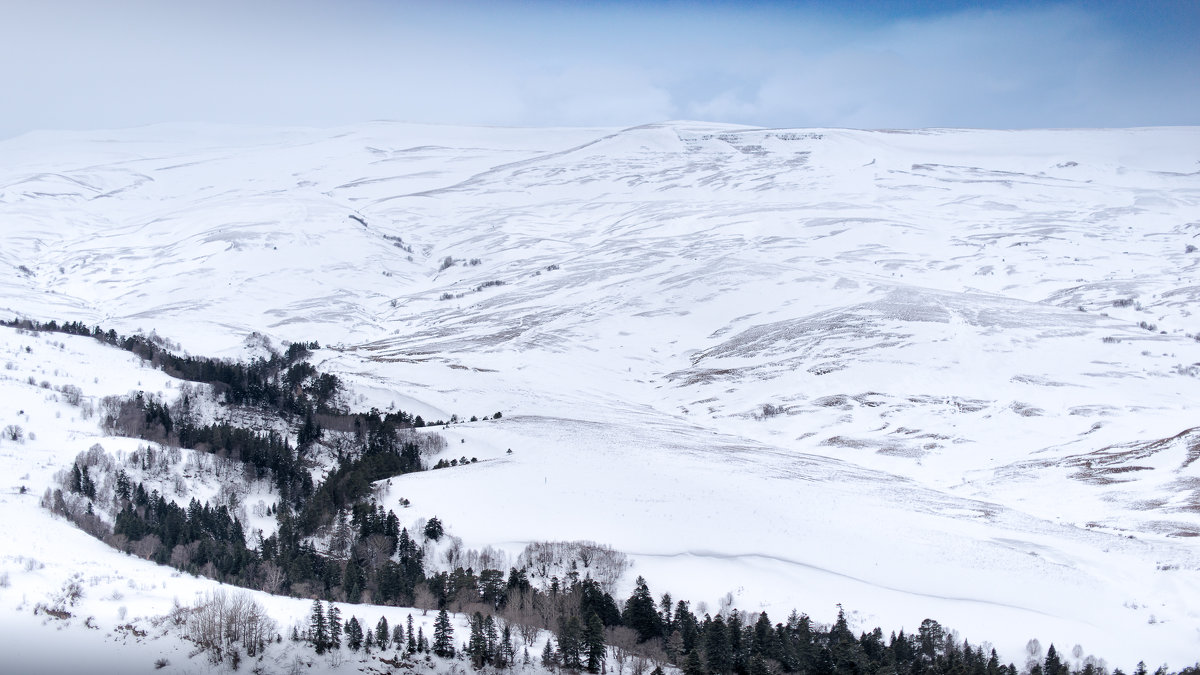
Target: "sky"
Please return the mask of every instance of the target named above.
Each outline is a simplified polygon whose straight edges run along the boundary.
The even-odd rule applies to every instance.
[[[5,80],[0,100],[0,139],[40,129],[124,128],[168,121],[329,127],[382,119],[426,123],[519,126],[621,126],[684,119],[776,127],[914,128],[919,127],[1110,127],[1200,124],[1200,0],[1047,2],[856,1],[852,2],[471,2],[403,2],[395,0],[210,0],[199,2],[156,0],[8,0],[0,30],[0,60]]]

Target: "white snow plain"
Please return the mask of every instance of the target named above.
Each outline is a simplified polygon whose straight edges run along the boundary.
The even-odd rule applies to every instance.
[[[1069,654],[1074,645],[1128,671],[1138,659],[1182,668],[1200,656],[1200,432],[1191,410],[1200,393],[1200,327],[1191,313],[1200,295],[1200,128],[970,131],[773,130],[679,121],[626,129],[482,129],[378,123],[334,130],[161,126],[101,133],[38,133],[0,142],[0,313],[157,332],[196,354],[240,356],[254,331],[274,341],[319,339],[318,363],[351,383],[356,407],[402,408],[430,418],[504,416],[450,427],[445,457],[478,457],[479,463],[393,479],[384,506],[411,499],[405,518],[439,516],[468,547],[496,546],[515,556],[530,541],[576,538],[609,544],[633,557],[622,591],[641,573],[655,591],[717,607],[728,592],[735,607],[783,619],[792,608],[831,622],[841,602],[858,629],[913,630],[929,616],[1021,665],[1030,638]],[[22,423],[38,440],[0,445],[5,470],[2,621],[31,626],[45,643],[65,642],[28,612],[75,570],[127,586],[131,612],[148,617],[213,585],[112,552],[36,507],[50,477],[98,439],[94,420],[59,421],[71,412],[39,386],[45,372],[59,368],[89,396],[169,386],[123,353],[64,336],[34,339],[5,332],[14,370],[1,383],[0,424]],[[306,614],[308,603],[274,598],[281,625]],[[95,641],[96,658],[116,659],[114,642]],[[149,670],[152,657],[139,654],[129,661]],[[50,339],[67,346],[45,356]]]

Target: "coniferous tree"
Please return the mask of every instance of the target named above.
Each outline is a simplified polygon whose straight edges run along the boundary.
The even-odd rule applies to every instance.
[[[642,642],[661,635],[661,621],[656,608],[656,604],[643,577],[639,576],[636,581],[636,587],[630,598],[626,601],[623,616],[622,616],[624,624],[634,630],[638,635],[638,641]]]
[[[583,649],[586,656],[586,668],[589,673],[599,673],[605,662],[606,646],[604,640],[605,636],[603,623],[597,614],[593,613],[588,620],[583,639]]]
[[[497,659],[499,667],[509,667],[515,664],[516,656],[515,645],[510,624],[506,622],[502,631],[500,648]]]
[[[343,630],[340,618],[340,610],[331,602],[329,601],[327,615],[329,642],[329,646],[334,649],[340,649]]]
[[[494,663],[499,652],[499,636],[496,627],[494,618],[489,614],[485,619],[483,623],[483,629],[485,644],[486,662],[490,663]]]
[[[392,644],[397,651],[406,651],[406,634],[402,624],[395,624],[392,628]]]
[[[426,524],[424,530],[425,537],[434,541],[439,541],[444,533],[444,528],[440,520],[435,516],[429,519]]]
[[[487,643],[484,632],[484,620],[481,612],[475,612],[470,622],[470,635],[467,648],[467,653],[476,669],[480,669],[484,664],[488,662],[487,655]]]
[[[726,624],[720,615],[705,625],[705,651],[707,671],[711,675],[719,675],[729,671],[732,664],[732,654]]]
[[[375,641],[381,651],[388,649],[390,640],[390,629],[386,617],[381,616],[375,630]]]
[[[1063,664],[1058,656],[1056,648],[1051,644],[1046,654],[1044,662],[1043,671],[1045,675],[1060,675],[1063,670]]]
[[[558,655],[558,650],[555,649],[552,640],[548,638],[543,649],[541,657],[541,665],[548,670],[552,670],[559,664]]]
[[[433,645],[432,646],[433,653],[440,657],[447,658],[454,655],[453,630],[448,614],[445,609],[441,609],[435,621]]]
[[[559,656],[562,667],[567,669],[578,670],[582,669],[582,629],[577,615],[569,618],[560,618],[557,640]]]
[[[350,620],[346,623],[344,631],[347,637],[347,644],[350,649],[357,652],[363,645],[363,631],[361,625],[355,616],[352,616]]]
[[[328,628],[324,612],[320,600],[314,600],[312,611],[310,617],[310,638],[317,654],[324,654],[329,641]]]

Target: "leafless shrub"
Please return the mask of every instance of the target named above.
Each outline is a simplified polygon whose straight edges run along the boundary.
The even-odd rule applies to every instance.
[[[277,623],[267,615],[265,609],[244,592],[229,594],[217,589],[196,602],[190,613],[187,623],[187,636],[200,648],[209,651],[210,660],[220,663],[226,651],[235,652],[239,645],[251,656],[261,652],[277,629]]]
[[[518,558],[518,567],[528,568],[531,579],[547,583],[552,576],[562,577],[574,563],[582,574],[593,579],[609,592],[613,592],[615,585],[630,564],[626,554],[609,546],[587,541],[566,542],[535,542],[528,545]]]
[[[73,607],[84,595],[81,574],[75,573],[64,581],[63,585],[59,592],[53,597],[54,603],[56,609],[64,609],[68,607]]]
[[[77,407],[81,404],[82,398],[82,390],[77,386],[69,384],[62,386],[61,391],[64,397],[64,399],[69,405]]]
[[[24,430],[20,425],[14,424],[10,424],[4,427],[2,434],[4,439],[20,443],[24,441],[25,434]]]

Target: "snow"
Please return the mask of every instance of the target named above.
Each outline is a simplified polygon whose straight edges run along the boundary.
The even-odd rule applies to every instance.
[[[779,621],[793,608],[831,622],[841,602],[858,628],[913,631],[926,616],[997,647],[1003,660],[1020,663],[1029,638],[1067,650],[1075,644],[1127,670],[1138,660],[1181,667],[1200,655],[1200,522],[1193,445],[1191,404],[1200,394],[1194,303],[1200,227],[1200,128],[998,131],[774,130],[683,122],[622,129],[497,129],[378,124],[331,130],[165,126],[101,133],[40,133],[0,142],[1,313],[94,323],[123,332],[155,330],[196,354],[238,356],[252,331],[274,340],[320,340],[314,361],[352,384],[355,407],[408,410],[428,418],[504,416],[451,427],[444,458],[478,457],[477,463],[393,479],[384,506],[408,497],[408,524],[436,514],[467,547],[499,546],[514,557],[531,541],[591,539],[627,552],[634,561],[621,592],[643,573],[654,591],[716,607],[728,591],[740,610],[766,609]],[[20,447],[1,441],[5,474],[30,483],[31,495],[5,494],[3,507],[26,520],[5,563],[14,583],[0,592],[5,621],[28,621],[17,592],[39,601],[94,556],[115,579],[159,575],[172,587],[185,581],[113,552],[38,509],[36,501],[52,476],[93,443],[124,450],[85,420],[39,385],[77,384],[89,398],[136,389],[172,392],[166,377],[80,338],[6,334],[0,423],[18,422],[39,436]],[[139,616],[167,611],[171,598],[160,588]],[[24,572],[17,556],[34,556],[54,574]]]

